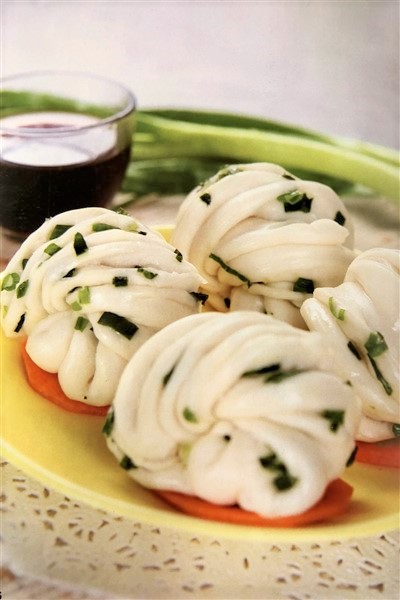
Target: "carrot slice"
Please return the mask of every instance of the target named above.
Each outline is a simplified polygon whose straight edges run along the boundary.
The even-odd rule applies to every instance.
[[[48,372],[40,368],[30,357],[26,350],[26,341],[22,346],[22,359],[28,381],[31,387],[43,397],[65,410],[76,413],[103,416],[107,414],[109,406],[94,406],[75,400],[68,398],[63,391],[59,383],[57,374]]]
[[[357,449],[356,461],[379,466],[400,468],[400,440],[397,438],[377,443],[357,442],[358,451]]]
[[[166,490],[153,490],[165,501],[186,514],[204,519],[242,525],[272,527],[297,527],[328,520],[344,513],[349,506],[353,490],[352,486],[340,479],[336,479],[328,485],[325,494],[321,500],[303,513],[284,517],[266,518],[252,512],[244,510],[236,506],[223,506],[210,503],[197,497]]]

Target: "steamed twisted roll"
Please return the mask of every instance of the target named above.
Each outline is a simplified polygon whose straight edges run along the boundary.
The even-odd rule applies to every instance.
[[[327,485],[342,473],[354,448],[354,435],[359,423],[360,409],[351,387],[329,371],[330,356],[323,338],[318,334],[297,329],[272,317],[252,311],[238,311],[226,314],[208,312],[187,317],[170,325],[147,341],[129,362],[123,374],[104,428],[109,447],[129,474],[142,485],[156,489],[167,489],[194,495],[217,504],[238,504],[243,508],[267,516],[289,515],[304,511],[321,498]]]
[[[218,311],[249,309],[267,313],[298,326],[305,326],[298,311],[302,302],[317,286],[336,285],[342,282],[347,268],[353,258],[353,228],[350,217],[341,200],[332,189],[322,184],[298,179],[277,165],[265,163],[228,166],[204,184],[193,190],[184,201],[179,211],[173,241],[187,260],[194,264],[207,281],[202,290],[209,295],[208,304]]]
[[[101,208],[87,208],[63,213],[47,221],[24,242],[9,264],[3,276],[1,298],[5,313],[2,324],[5,334],[12,337],[28,335],[27,351],[34,362],[48,372],[57,373],[61,387],[69,398],[96,405],[105,405],[111,402],[120,374],[127,361],[142,343],[158,330],[175,320],[198,311],[199,305],[197,291],[201,278],[194,267],[183,260],[181,255],[156,232],[152,231],[131,217]]]
[[[335,350],[333,365],[339,374],[350,382],[355,392],[362,400],[363,417],[357,438],[366,441],[378,441],[394,437],[400,421],[399,372],[399,344],[400,322],[399,318],[400,296],[400,277],[399,250],[378,248],[363,252],[353,261],[348,270],[343,283],[337,287],[316,289],[313,298],[306,300],[301,309],[302,314],[310,329],[317,331],[324,335]]]

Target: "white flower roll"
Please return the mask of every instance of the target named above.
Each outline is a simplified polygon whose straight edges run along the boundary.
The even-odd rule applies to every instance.
[[[3,330],[8,337],[28,336],[27,351],[34,362],[47,371],[57,373],[62,389],[69,398],[96,405],[110,404],[123,367],[132,355],[152,334],[173,321],[197,312],[204,297],[197,292],[202,279],[194,267],[183,259],[182,255],[159,234],[127,215],[100,208],[86,208],[64,213],[48,220],[23,243],[7,267],[2,279]]]
[[[347,269],[354,257],[352,220],[344,204],[334,191],[326,185],[297,178],[278,165],[266,163],[253,163],[228,166],[209,180],[192,191],[183,202],[179,210],[172,241],[208,282],[201,289],[209,295],[207,306],[218,311],[239,310],[254,310],[267,313],[297,326],[306,327],[298,309],[304,300],[310,296],[316,287],[336,285],[342,282]]]
[[[399,318],[400,296],[400,252],[394,249],[376,248],[361,253],[351,264],[346,274],[344,283],[336,287],[315,289],[312,299],[306,300],[301,309],[302,315],[310,329],[321,333],[336,350],[332,365],[340,375],[349,381],[362,402],[363,415],[357,439],[372,442],[392,438],[398,435],[400,419],[399,372],[400,322]]]
[[[229,313],[207,312],[187,317],[168,326],[148,340],[130,360],[123,373],[104,427],[108,446],[128,474],[142,485],[155,489],[166,489],[194,495],[217,504],[235,504],[264,516],[281,516],[303,512],[322,497],[328,484],[342,474],[354,451],[354,437],[361,415],[359,402],[350,386],[330,371],[331,355],[324,338],[320,334],[299,329],[269,316],[253,311],[237,311]]]

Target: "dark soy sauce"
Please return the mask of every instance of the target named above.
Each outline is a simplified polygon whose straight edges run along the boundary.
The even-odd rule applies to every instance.
[[[68,210],[90,206],[105,206],[112,198],[119,188],[130,158],[130,146],[121,150],[116,148],[116,134],[108,132],[99,137],[99,131],[89,130],[74,141],[59,140],[55,143],[28,141],[23,137],[4,135],[2,140],[5,150],[0,160],[0,224],[10,237],[23,238],[40,226],[46,218]],[[29,128],[53,129],[63,126],[56,123],[48,122],[35,123],[31,115],[25,115],[31,120],[20,129]],[[6,152],[12,143],[11,152]],[[50,162],[55,164],[34,164]]]

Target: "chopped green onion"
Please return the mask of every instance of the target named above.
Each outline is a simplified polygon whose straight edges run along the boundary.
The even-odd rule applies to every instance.
[[[156,277],[157,277],[158,274],[145,269],[142,267],[136,267],[138,272],[142,274],[145,278],[150,279],[150,280]]]
[[[219,264],[224,270],[230,274],[235,276],[245,283],[250,287],[251,286],[251,282],[247,277],[236,270],[229,266],[218,256],[212,253],[209,255],[209,259],[210,258]]]
[[[84,238],[81,233],[77,232],[74,237],[74,242],[73,244],[76,255],[80,255],[84,253],[88,250],[88,247]]]
[[[121,459],[120,463],[119,463],[122,468],[126,470],[129,470],[137,468],[137,467],[133,461],[127,456],[126,455]]]
[[[18,333],[22,328],[24,324],[26,316],[25,312],[24,314],[22,314],[14,330],[15,333]]]
[[[337,320],[344,321],[345,319],[345,309],[341,308],[338,309],[335,301],[332,295],[328,300],[330,312],[334,315]]]
[[[50,243],[44,250],[44,252],[50,256],[52,256],[62,249],[61,248],[61,247],[54,243]]]
[[[165,376],[164,375],[162,382],[164,387],[165,386],[168,384],[168,383],[174,371],[176,365],[175,364]]]
[[[204,194],[200,195],[200,200],[202,200],[206,205],[210,205],[211,201],[211,195],[208,193],[202,193]]]
[[[400,437],[400,424],[396,423],[393,423],[392,428],[393,433],[395,436],[396,437]]]
[[[95,232],[100,232],[113,229],[120,229],[117,227],[106,223],[98,222],[92,224],[92,231]]]
[[[59,224],[54,227],[49,237],[49,241],[55,239],[59,237],[69,229],[73,226],[71,225],[65,225]]]
[[[78,301],[82,304],[89,304],[90,302],[90,287],[86,286],[79,289],[78,296]]]
[[[28,258],[24,258],[24,260],[23,258],[21,262],[22,268],[22,270],[24,270],[29,260]]]
[[[332,410],[326,409],[320,414],[323,418],[329,421],[329,426],[332,432],[336,432],[339,428],[344,422],[344,414],[345,414],[344,410]]]
[[[103,434],[108,437],[111,435],[113,429],[115,418],[115,416],[113,408],[110,408],[106,417],[106,419],[103,426],[102,431]]]
[[[178,447],[178,457],[184,467],[186,467],[188,462],[189,456],[192,448],[192,444],[188,443],[180,443]]]
[[[183,416],[186,421],[193,423],[197,423],[198,421],[198,419],[194,412],[188,407],[185,407],[184,411],[183,409]]]
[[[89,324],[89,320],[86,318],[82,316],[79,316],[75,324],[75,325],[74,329],[78,331],[83,332],[88,324]]]
[[[18,273],[9,273],[4,277],[2,282],[1,289],[3,291],[11,291],[15,290],[16,287],[20,280],[20,277]]]
[[[29,280],[24,280],[26,281],[21,282],[16,289],[16,294],[17,298],[21,298],[21,297],[25,296],[29,286]]]
[[[176,256],[176,260],[179,262],[182,262],[183,258],[183,256],[181,252],[177,249],[175,249],[174,252]]]
[[[380,332],[371,332],[366,343],[364,345],[367,351],[369,357],[376,358],[388,350],[387,344],[383,336]]]
[[[273,482],[278,491],[285,491],[293,487],[297,483],[298,479],[289,473],[285,464],[281,462],[275,453],[271,453],[259,458],[259,462],[264,469],[270,470],[273,472],[277,472],[278,474],[273,480]]]
[[[313,199],[308,197],[306,194],[301,192],[297,190],[293,190],[293,191],[282,194],[276,198],[278,201],[283,203],[285,212],[291,212],[300,211],[306,213],[310,212]]]
[[[116,287],[124,287],[128,286],[128,277],[124,276],[115,276],[112,281],[113,285]]]
[[[345,216],[343,215],[341,211],[337,211],[335,217],[334,216],[334,221],[343,226],[345,224],[346,220]]]
[[[138,326],[124,317],[111,312],[105,311],[101,316],[98,321],[98,323],[104,326],[108,326],[118,333],[130,340],[136,332],[138,330]]]
[[[298,292],[304,293],[311,294],[313,293],[315,288],[313,280],[301,277],[299,277],[296,281],[293,286],[293,291]]]
[[[368,357],[370,361],[376,376],[379,382],[380,382],[384,389],[387,395],[391,395],[393,392],[392,386],[390,384],[385,378],[380,370],[377,365],[375,360],[369,354]]]
[[[346,463],[346,467],[350,467],[354,462],[358,451],[358,446],[355,446],[348,459]]]
[[[349,349],[354,355],[358,360],[361,360],[362,358],[360,353],[355,345],[352,341],[349,341],[347,345]]]
[[[264,381],[267,383],[278,383],[290,377],[295,376],[301,373],[302,373],[302,371],[294,368],[285,371],[281,371],[273,372],[269,374],[266,376]]]
[[[193,298],[199,302],[204,305],[208,298],[208,294],[203,293],[199,292],[190,292],[190,294]]]
[[[77,269],[73,268],[64,275],[63,278],[68,278],[72,277],[76,275],[76,270]]]
[[[81,308],[81,304],[77,301],[74,301],[70,306],[70,308],[74,311],[80,311],[82,307]]]
[[[254,377],[255,377],[280,370],[280,365],[281,364],[278,363],[266,366],[265,366],[258,369],[250,370],[243,373],[242,376],[247,378]]]

